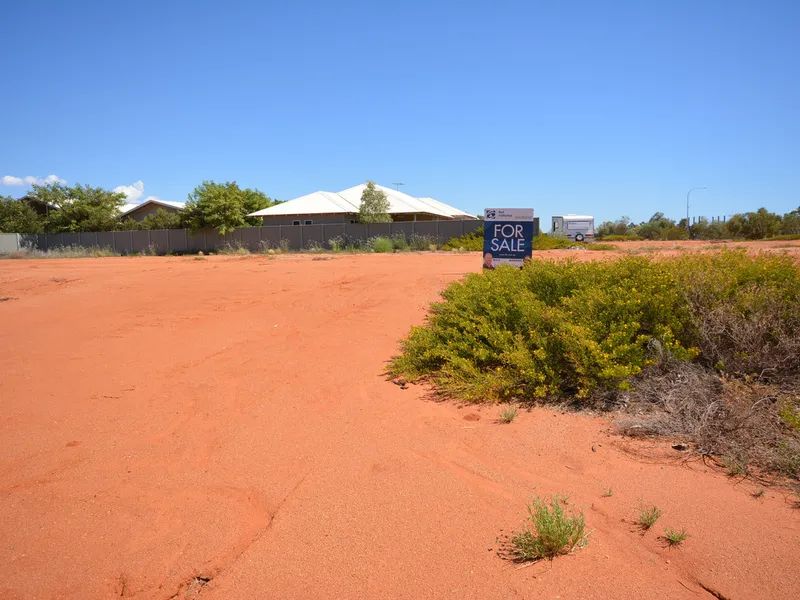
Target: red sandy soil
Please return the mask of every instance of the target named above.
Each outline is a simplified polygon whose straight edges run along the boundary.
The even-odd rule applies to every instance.
[[[426,308],[447,283],[481,267],[479,254],[405,254],[324,257],[186,257],[0,261],[0,312],[0,598],[284,599],[299,598],[708,598],[769,599],[800,598],[800,510],[792,508],[792,497],[774,487],[757,500],[752,483],[734,481],[670,449],[668,441],[644,444],[612,436],[606,419],[539,409],[522,413],[510,426],[497,423],[497,407],[463,407],[429,400],[424,385],[402,389],[380,375],[409,326],[423,322]],[[567,493],[571,503],[584,508],[591,535],[587,546],[571,555],[524,568],[499,558],[497,538],[522,524],[525,502],[534,494]],[[654,530],[642,536],[634,524],[641,502],[664,510]],[[665,527],[687,528],[691,537],[679,548],[668,549],[658,537]]]

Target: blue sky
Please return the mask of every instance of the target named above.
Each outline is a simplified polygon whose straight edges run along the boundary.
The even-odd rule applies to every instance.
[[[628,215],[638,222],[658,210],[680,219],[689,187],[708,186],[692,194],[693,214],[722,215],[764,206],[781,213],[800,206],[800,3],[795,1],[681,0],[643,1],[455,2],[203,2],[49,2],[11,0],[2,8],[0,66],[5,89],[0,96],[0,178],[56,177],[109,188],[143,182],[141,195],[181,201],[203,179],[234,180],[284,200],[320,189],[334,192],[371,179],[386,186],[399,180],[408,194],[434,197],[477,214],[486,206],[532,206],[543,219],[562,212],[591,213],[601,220]],[[0,194],[23,195],[25,185],[1,185]]]

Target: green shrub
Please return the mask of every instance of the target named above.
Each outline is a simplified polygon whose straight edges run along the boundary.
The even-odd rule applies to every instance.
[[[378,253],[383,253],[390,252],[394,249],[393,243],[391,239],[386,237],[376,237],[372,242],[372,248],[373,252]]]
[[[429,325],[413,328],[409,337],[402,342],[402,353],[390,365],[390,373],[413,379],[429,375],[446,394],[474,401],[548,397],[574,393],[583,398],[597,387],[624,388],[626,380],[649,364],[647,344],[654,337],[679,356],[692,357],[697,353],[677,341],[685,329],[682,301],[665,263],[632,256],[615,262],[533,261],[523,270],[502,267],[484,274],[470,274],[461,282],[452,283],[443,293],[444,302],[433,304]]]
[[[584,544],[586,540],[585,521],[583,513],[569,514],[564,510],[564,501],[558,496],[553,496],[549,503],[537,497],[527,506],[528,512],[527,522],[520,532],[511,538],[514,553],[519,560],[534,560],[547,559],[551,560],[557,556],[569,553],[575,548]]]
[[[483,227],[472,232],[459,237],[448,240],[443,247],[444,250],[462,249],[469,251],[482,251],[484,246]]]
[[[416,234],[412,234],[409,240],[410,247],[412,251],[426,251],[430,250],[433,244],[435,247],[436,242],[435,238],[428,236]]]
[[[619,242],[626,241],[640,241],[644,239],[644,238],[638,235],[620,235],[613,234],[609,235],[606,235],[601,238],[604,241],[609,241],[607,242],[615,241]]]
[[[392,238],[393,248],[397,250],[407,250],[409,247],[409,243],[405,235],[401,233],[397,233]]]
[[[542,250],[563,249],[580,244],[572,241],[568,238],[564,237],[557,237],[546,234],[541,234],[533,238],[533,250]]]
[[[658,360],[653,351],[654,346],[682,361],[700,357],[708,366],[721,365],[723,372],[753,374],[797,373],[800,367],[800,272],[790,257],[769,255],[749,256],[743,251],[724,250],[716,253],[692,254],[666,259],[632,256],[606,262],[534,261],[523,270],[504,267],[480,274],[471,274],[443,291],[443,301],[432,306],[428,324],[413,328],[408,338],[401,342],[402,353],[390,362],[389,373],[411,379],[429,377],[443,394],[475,402],[569,396],[586,399],[594,390],[628,390],[630,378]]]
[[[587,245],[587,249],[593,251],[616,251],[617,247],[611,244],[601,243],[593,243]]]

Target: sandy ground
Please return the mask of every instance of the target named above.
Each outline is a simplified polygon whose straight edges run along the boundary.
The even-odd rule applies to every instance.
[[[496,423],[497,410],[431,402],[420,385],[404,390],[381,377],[381,370],[410,326],[423,322],[426,308],[446,283],[480,267],[479,254],[344,255],[325,260],[300,257],[164,257],[0,262],[0,318],[0,599],[48,598],[237,599],[276,598],[713,598],[711,590],[728,599],[800,598],[800,513],[785,494],[771,488],[757,500],[751,484],[733,481],[696,462],[687,462],[667,445],[633,443],[609,434],[607,420],[540,409],[521,414],[510,426]],[[521,569],[497,556],[497,537],[521,525],[526,500],[533,494],[568,493],[571,503],[584,508],[590,532],[589,545],[572,555]],[[641,536],[634,524],[641,503],[658,505],[664,512],[654,531]],[[657,539],[665,527],[687,527],[691,537],[677,550]]]

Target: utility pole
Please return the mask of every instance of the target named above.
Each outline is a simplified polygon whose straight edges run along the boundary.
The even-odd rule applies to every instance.
[[[395,188],[398,192],[400,186],[405,185],[404,183],[400,182],[393,182],[392,185],[396,187]]]
[[[687,232],[690,228],[689,207],[689,200],[691,192],[696,190],[703,189],[708,189],[705,187],[696,187],[698,188],[694,188],[690,189],[687,193],[686,208]]]

